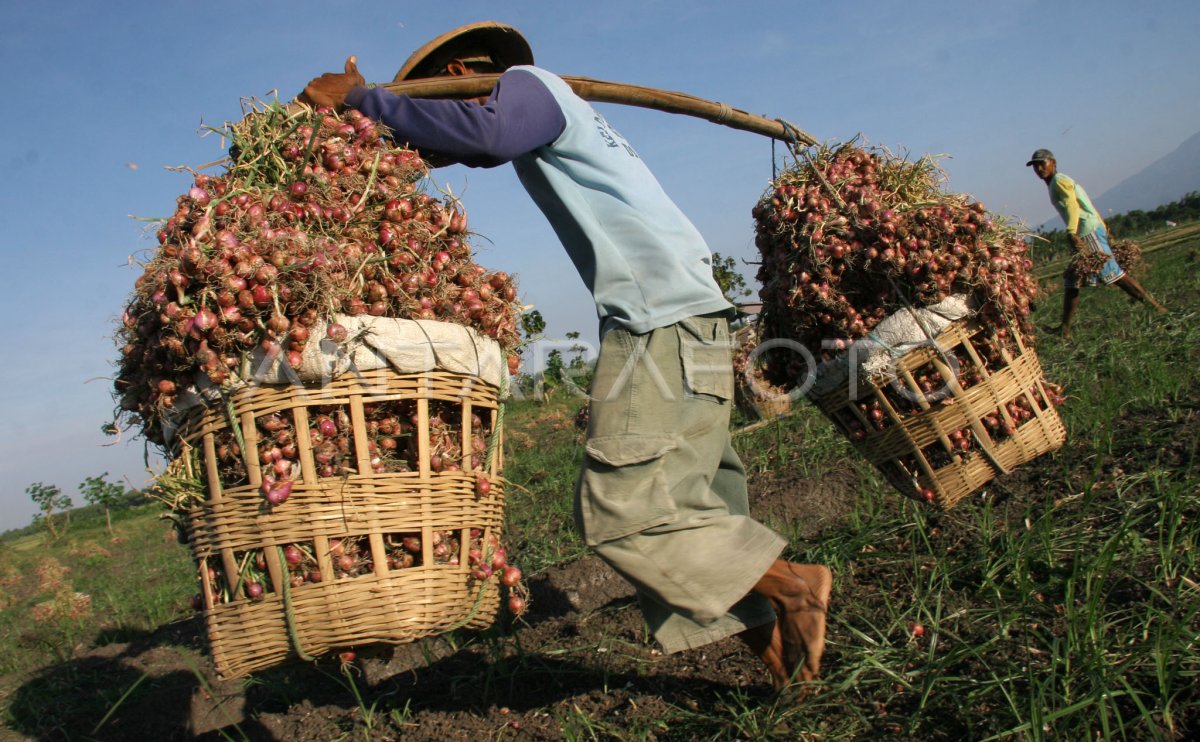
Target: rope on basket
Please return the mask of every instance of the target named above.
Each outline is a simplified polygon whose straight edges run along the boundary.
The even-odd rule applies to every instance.
[[[888,281],[904,308],[944,362],[953,369],[958,363],[956,359],[952,361],[938,343],[921,317],[904,295],[893,279],[889,277]],[[900,353],[896,349],[884,343],[884,345],[895,360],[904,354]],[[942,395],[934,398],[934,402],[939,402],[946,397]]]
[[[240,450],[244,453],[246,450],[243,434],[239,420],[238,420],[232,394],[222,387],[219,392],[224,403],[224,410],[231,429],[232,429]]]
[[[801,156],[801,145],[808,146],[815,143],[812,137],[790,122],[780,117],[773,120],[781,126],[783,135],[781,139],[787,146],[790,153],[799,160]],[[777,137],[771,137],[771,147],[772,181],[778,180],[779,175],[777,167],[776,148]],[[721,111],[721,116],[726,116],[724,107]],[[716,123],[725,123],[722,119]]]
[[[968,405],[964,405],[963,409],[969,423],[972,435],[979,445],[979,451],[1000,474],[1007,474],[1011,471],[1000,462],[985,443],[980,432],[983,428],[982,423],[973,409]],[[938,343],[915,310],[899,290],[895,283],[889,278],[890,283],[914,321],[923,332],[938,354],[951,370],[958,365],[957,360],[952,362]]]
[[[429,348],[433,355],[434,359],[434,363],[437,368],[447,369],[447,366],[441,361],[437,351],[437,344],[421,324],[417,322],[417,327],[425,337]],[[475,376],[482,376],[483,362],[480,356],[478,345],[476,344],[474,334],[468,331],[468,336],[471,337],[471,348],[475,357]],[[501,348],[501,361],[504,361],[504,352]]]
[[[775,121],[780,124],[786,137],[785,141],[794,154],[799,150],[798,145],[802,144],[807,146],[815,143],[810,136],[806,135],[801,129],[785,119],[780,118],[776,118]]]
[[[292,645],[299,658],[305,661],[315,661],[316,657],[308,654],[303,648],[300,640],[297,625],[296,627],[294,608],[291,600],[289,579],[281,579],[281,594],[284,606],[285,620]],[[286,556],[282,546],[276,546],[281,561],[286,564]]]
[[[501,369],[495,420],[493,427],[493,435],[489,438],[484,467],[487,472],[492,471],[494,458],[499,445],[499,434],[503,427],[505,405],[503,401],[507,393],[508,383],[507,360],[508,352],[501,347],[500,352]],[[489,586],[489,579],[479,580],[479,585],[470,609],[460,620],[446,627],[445,631],[452,631],[468,626],[480,612]],[[498,477],[507,483],[502,474]]]
[[[500,435],[502,432],[506,406],[504,400],[508,391],[508,371],[507,360],[509,353],[501,347],[500,354],[500,383],[497,398],[496,418],[493,427],[493,434],[489,437],[488,446],[485,456],[485,469],[488,473],[492,471]]]
[[[500,383],[498,393],[496,413],[493,429],[493,433],[488,442],[488,447],[485,453],[485,471],[490,472],[493,467],[494,458],[499,445],[499,439],[502,435],[505,406],[504,400],[507,393],[508,383],[508,373],[507,360],[509,353],[502,347],[500,351]],[[472,605],[468,612],[461,620],[449,626],[447,630],[454,630],[467,626],[480,611],[489,585],[489,579],[480,580],[480,585]],[[499,478],[507,484],[507,480],[500,473]]]
[[[458,621],[446,627],[445,631],[453,631],[467,626],[478,614],[483,604],[485,595],[488,589],[490,578],[488,579],[479,580],[479,588],[476,592],[475,598],[470,608],[464,617]]]

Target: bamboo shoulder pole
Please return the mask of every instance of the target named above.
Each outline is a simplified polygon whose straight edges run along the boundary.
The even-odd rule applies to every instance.
[[[590,101],[629,105],[700,118],[718,124],[788,142],[795,142],[805,146],[815,144],[815,138],[785,121],[763,117],[720,103],[678,92],[576,76],[562,77],[580,97]],[[487,95],[494,86],[499,74],[478,74],[456,77],[432,78],[388,83],[380,86],[392,92],[418,98],[468,98]]]

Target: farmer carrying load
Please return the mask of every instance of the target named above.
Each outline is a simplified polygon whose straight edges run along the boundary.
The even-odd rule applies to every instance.
[[[1068,176],[1057,171],[1056,160],[1051,151],[1043,148],[1035,151],[1026,165],[1033,167],[1035,174],[1047,183],[1050,199],[1066,225],[1066,230],[1072,246],[1077,254],[1088,251],[1108,256],[1099,272],[1086,277],[1084,283],[1089,286],[1115,284],[1135,300],[1148,303],[1160,312],[1167,310],[1131,276],[1125,273],[1112,254],[1108,229],[1084,189]],[[1052,331],[1066,339],[1070,338],[1070,327],[1079,302],[1079,289],[1080,277],[1072,264],[1063,273],[1065,291],[1061,326]]]
[[[399,70],[395,80],[503,72],[488,97],[468,101],[417,99],[365,85],[352,56],[341,73],[327,73],[311,81],[299,99],[315,106],[352,107],[392,129],[392,137],[438,162],[490,168],[511,161],[522,184],[548,219],[594,298],[600,322],[601,346],[592,389],[585,459],[576,492],[576,522],[587,544],[636,588],[644,617],[666,653],[695,648],[736,634],[766,663],[776,689],[817,676],[824,645],[826,610],[833,580],[826,566],[791,563],[780,558],[787,541],[749,516],[745,471],[731,444],[728,426],[734,386],[727,321],[734,311],[713,278],[710,252],[702,236],[666,194],[632,146],[561,78],[534,65],[529,43],[513,27],[485,21],[454,29],[418,49]]]

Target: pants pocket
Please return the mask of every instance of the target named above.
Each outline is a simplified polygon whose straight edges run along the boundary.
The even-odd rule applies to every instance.
[[[680,347],[680,357],[684,378],[685,392],[692,396],[706,396],[726,400],[732,399],[734,391],[731,342],[727,322],[724,318],[699,316],[683,320],[678,323]]]
[[[586,443],[586,454],[577,494],[577,508],[580,530],[587,545],[593,546],[674,521],[678,511],[671,498],[664,457],[679,446],[671,434],[646,434],[642,435],[618,435],[593,438]]]

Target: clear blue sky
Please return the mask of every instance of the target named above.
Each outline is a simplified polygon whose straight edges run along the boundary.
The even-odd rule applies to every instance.
[[[1200,4],[1193,0],[1130,2],[797,2],[613,0],[603,3],[473,0],[444,3],[276,0],[0,2],[0,88],[9,100],[0,123],[0,253],[6,361],[0,375],[0,530],[26,525],[35,509],[24,489],[34,482],[54,483],[81,505],[77,484],[104,471],[137,487],[147,481],[140,440],[107,448],[99,426],[112,416],[113,324],[140,270],[128,266],[129,256],[152,246],[151,235],[130,216],[165,217],[190,180],[167,166],[203,164],[222,156],[218,140],[197,136],[199,126],[238,118],[242,96],[295,95],[309,79],[355,54],[368,81],[386,82],[413,49],[447,29],[480,19],[509,22],[525,32],[541,65],[557,72],[677,90],[796,124],[824,141],[842,141],[857,134],[897,152],[946,155],[951,190],[972,194],[994,211],[1037,226],[1053,216],[1043,187],[1023,164],[1037,146],[1054,149],[1061,167],[1097,195],[1169,152],[1200,128]],[[772,149],[768,140],[694,119],[621,107],[600,108],[633,144],[718,253],[753,260],[751,208],[771,177]],[[479,263],[518,275],[523,299],[543,312],[552,340],[578,330],[586,343],[595,343],[594,307],[543,219],[506,166],[494,170],[442,169],[434,176],[463,197],[480,248]]]

